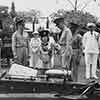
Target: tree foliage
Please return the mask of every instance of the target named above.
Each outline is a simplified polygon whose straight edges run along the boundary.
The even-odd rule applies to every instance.
[[[66,11],[62,9],[58,10],[58,11],[51,14],[50,16],[52,20],[52,21],[59,17],[63,17],[65,21],[66,25],[69,25],[69,23],[72,30],[72,32],[75,32],[78,28],[79,30],[82,29],[86,29],[86,27],[87,23],[91,22],[96,23],[97,19],[96,17],[87,12],[83,13],[85,12],[79,11],[72,11],[74,10],[70,11]]]
[[[66,22],[69,23],[71,22],[79,25],[85,25],[90,22],[94,22],[95,23],[97,19],[96,17],[87,12],[83,13],[85,12],[79,11],[72,11],[74,10],[70,11],[66,11],[62,9],[61,9],[56,12],[51,14],[50,16],[52,19],[53,20],[57,18],[55,17],[64,17]]]
[[[35,18],[39,17],[41,14],[41,12],[37,10],[33,9],[29,10],[31,11],[23,11],[17,12],[17,15],[25,18],[26,21],[31,21]]]

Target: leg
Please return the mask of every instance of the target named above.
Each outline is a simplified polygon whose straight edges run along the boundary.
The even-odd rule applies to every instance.
[[[28,64],[28,48],[24,47],[23,50],[23,59],[22,64],[25,66],[29,65]]]
[[[62,61],[62,67],[65,67],[65,55],[63,54],[61,58],[63,59],[61,59]]]
[[[76,62],[76,58],[77,60],[75,53],[72,57],[72,75],[73,81],[74,81],[78,80],[75,78],[77,77],[76,74],[77,69]]]
[[[34,66],[35,68],[38,61],[39,58],[37,54],[36,53],[32,53],[30,59],[30,67],[34,68]]]
[[[89,79],[90,77],[90,59],[91,59],[89,54],[86,54],[85,52],[85,58],[86,70],[86,78]]]
[[[92,65],[92,77],[97,78],[98,78],[96,74],[97,64],[97,59],[98,55],[97,54],[93,54]]]
[[[50,63],[51,61],[50,65],[52,69],[54,66],[54,54],[51,58],[51,59]]]
[[[75,49],[72,57],[73,59],[72,65],[73,63],[72,67],[73,65],[73,79],[74,81],[78,81],[78,76],[79,70],[78,72],[79,69],[81,56],[80,55],[77,51],[77,49],[75,52]]]
[[[66,68],[67,66],[67,70],[69,68],[70,56],[67,52],[66,50],[62,57],[62,67]]]
[[[22,53],[23,49],[24,48],[17,48],[16,51],[17,56],[16,63],[21,64],[22,64],[23,56],[23,51]]]
[[[66,55],[66,60],[65,64],[67,67],[67,69],[71,69],[68,67],[70,67],[70,63],[72,55]]]
[[[99,60],[99,56],[98,55],[97,62],[97,69],[99,69],[99,62],[100,64]]]
[[[29,65],[30,67],[34,67],[33,60],[33,56],[32,54],[29,60]]]
[[[100,53],[98,56],[98,66],[97,66],[99,70],[100,68]]]
[[[70,46],[68,46],[65,52],[65,65],[67,68],[68,70],[70,65],[72,54],[72,47]]]

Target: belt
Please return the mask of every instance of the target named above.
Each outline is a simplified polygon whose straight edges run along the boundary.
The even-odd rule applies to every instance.
[[[80,53],[78,54],[82,53],[82,50],[81,49],[73,49],[73,54]]]
[[[27,49],[27,46],[14,46],[17,48],[21,48],[26,47]]]

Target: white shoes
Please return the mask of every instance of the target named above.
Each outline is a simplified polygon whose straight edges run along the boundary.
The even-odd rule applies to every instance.
[[[86,76],[86,79],[90,79],[90,77],[88,76]]]
[[[97,77],[96,75],[91,77],[86,77],[87,80],[91,78],[92,80],[92,78],[95,79],[99,79],[99,77]]]
[[[93,78],[98,79],[100,78],[96,76],[96,75],[94,76],[93,77]]]

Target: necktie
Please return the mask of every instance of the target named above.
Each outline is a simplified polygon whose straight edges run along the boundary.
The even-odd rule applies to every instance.
[[[93,35],[93,31],[91,31],[91,35]]]

